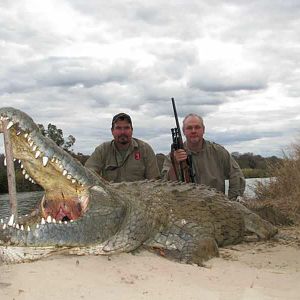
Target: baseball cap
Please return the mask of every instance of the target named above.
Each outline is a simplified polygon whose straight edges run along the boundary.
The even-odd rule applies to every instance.
[[[124,113],[119,113],[113,117],[112,122],[112,128],[114,124],[119,120],[127,120],[130,124],[132,127],[132,123],[131,118],[128,114]]]

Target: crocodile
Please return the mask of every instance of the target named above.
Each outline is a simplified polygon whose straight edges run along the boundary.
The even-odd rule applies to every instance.
[[[224,194],[206,186],[190,183],[170,182],[160,179],[117,183],[107,182],[97,174],[87,168],[48,138],[42,135],[34,121],[26,113],[11,107],[2,107],[0,111],[0,132],[7,131],[12,145],[12,155],[20,164],[25,178],[43,187],[43,196],[38,205],[30,214],[16,217],[12,215],[0,220],[0,262],[5,263],[16,263],[32,261],[57,253],[76,255],[110,255],[122,252],[132,252],[140,248],[148,249],[178,262],[201,265],[207,260],[218,255],[220,247],[242,242],[247,232],[252,232],[260,239],[267,239],[277,234],[277,228],[248,209],[239,202],[229,200]]]

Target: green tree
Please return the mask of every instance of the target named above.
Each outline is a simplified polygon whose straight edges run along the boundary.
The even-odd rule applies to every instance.
[[[71,152],[72,152],[72,149],[71,148],[74,144],[76,140],[74,136],[70,135],[65,139],[63,135],[63,133],[62,129],[58,128],[57,127],[56,125],[49,123],[47,128],[46,130],[42,124],[38,124],[40,131],[43,135],[53,140],[57,145],[61,147],[65,150]]]
[[[7,193],[8,191],[8,187],[7,174],[5,169],[0,169],[0,193]]]

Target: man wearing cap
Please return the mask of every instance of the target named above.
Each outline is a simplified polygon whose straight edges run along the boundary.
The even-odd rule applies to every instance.
[[[139,139],[132,137],[133,130],[131,118],[128,114],[120,113],[113,117],[111,131],[114,138],[113,141],[105,142],[98,146],[86,162],[85,166],[99,174],[100,176],[109,181],[117,182],[126,181],[135,181],[147,179],[158,179],[160,175],[155,154],[150,145]]]

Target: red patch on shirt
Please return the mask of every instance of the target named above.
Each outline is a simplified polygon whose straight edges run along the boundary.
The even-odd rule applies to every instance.
[[[139,152],[135,152],[134,154],[135,160],[140,160],[141,158],[141,153]]]

